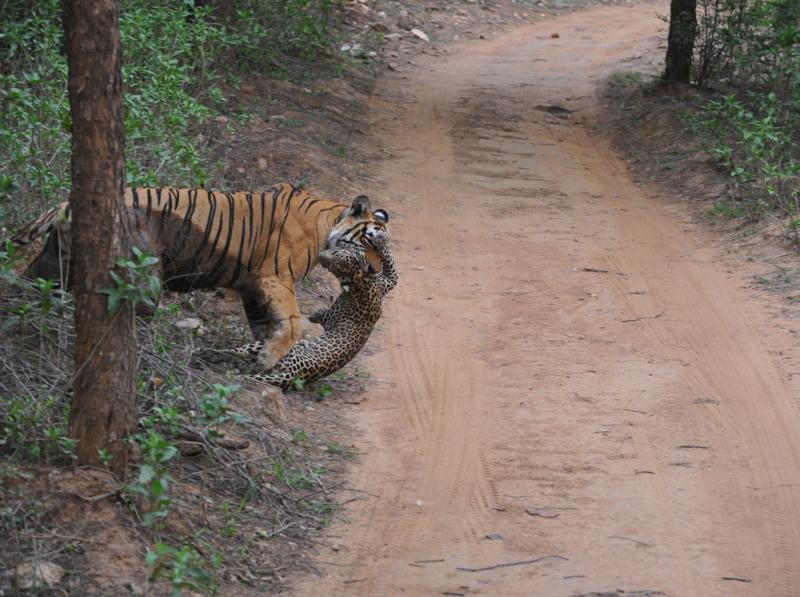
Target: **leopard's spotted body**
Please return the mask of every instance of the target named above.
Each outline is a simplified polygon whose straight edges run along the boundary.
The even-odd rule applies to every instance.
[[[375,274],[365,272],[363,254],[346,249],[324,251],[319,257],[319,262],[340,280],[342,292],[330,308],[311,314],[310,321],[322,324],[324,332],[321,336],[299,342],[272,368],[262,373],[252,375],[247,378],[288,389],[297,378],[309,382],[323,378],[335,372],[351,361],[364,345],[381,315],[382,298],[396,285],[398,278],[396,267],[390,251],[388,235],[383,231],[378,231],[369,240],[382,260],[382,272]],[[241,355],[257,356],[262,347],[259,341],[229,351]]]

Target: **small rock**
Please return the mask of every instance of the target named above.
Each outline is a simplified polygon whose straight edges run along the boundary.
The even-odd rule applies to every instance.
[[[384,23],[376,22],[371,24],[371,28],[376,31],[383,33],[384,33],[388,32],[388,28]]]
[[[144,586],[140,583],[134,580],[131,580],[126,583],[127,587],[132,595],[137,596],[142,596],[146,594],[146,590]]]
[[[424,501],[420,500],[417,500],[416,502],[416,506],[418,507],[422,507],[424,505]]]
[[[64,569],[60,566],[56,564],[48,562],[41,562],[33,564],[25,563],[18,564],[16,568],[16,584],[18,589],[27,590],[37,587],[41,588],[54,587],[59,584],[64,575]]]
[[[214,121],[217,123],[223,125],[227,124],[229,119],[225,116],[224,115],[220,115],[216,117],[215,116]]]
[[[414,28],[410,31],[413,35],[422,40],[428,42],[430,41],[430,39],[427,34],[426,34],[422,31],[419,29]]]
[[[413,18],[409,14],[407,11],[403,10],[398,16],[397,25],[400,29],[411,30],[414,26],[415,22]]]
[[[560,38],[560,37],[559,33],[556,32],[551,34],[550,37],[555,39]]]
[[[384,36],[384,39],[392,41],[396,41],[402,38],[402,34],[398,33],[389,33]]]
[[[336,541],[332,543],[331,548],[333,551],[338,552],[342,550],[344,546],[342,542],[340,541]]]
[[[390,62],[387,64],[387,68],[392,71],[396,71],[398,68],[397,64]]]
[[[345,53],[349,52],[351,50],[352,46],[351,44],[343,44],[340,48],[340,52]]]
[[[270,116],[268,120],[270,124],[274,124],[278,123],[283,122],[286,120],[286,116],[278,114]]]
[[[287,420],[289,409],[283,392],[278,388],[266,388],[261,390],[261,396],[265,399],[267,408],[269,409],[270,413],[275,420],[282,421]]]
[[[258,167],[259,169],[264,170],[268,167],[268,163],[266,159],[263,157],[259,157],[257,161]]]
[[[503,536],[499,533],[488,533],[485,537],[486,539],[493,540],[503,540]]]
[[[182,329],[195,330],[199,328],[202,324],[201,320],[197,318],[193,318],[189,317],[181,320],[176,323],[176,327]]]
[[[378,55],[376,51],[369,51],[367,54],[368,57],[372,58],[376,58]]]

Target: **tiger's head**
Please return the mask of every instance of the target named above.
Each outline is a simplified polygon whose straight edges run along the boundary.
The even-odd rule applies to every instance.
[[[343,248],[364,253],[366,260],[366,272],[371,273],[381,272],[382,267],[379,256],[367,241],[379,231],[386,231],[389,218],[387,212],[381,209],[371,210],[369,198],[360,194],[353,202],[351,206],[342,212],[327,238],[326,250],[330,250]]]

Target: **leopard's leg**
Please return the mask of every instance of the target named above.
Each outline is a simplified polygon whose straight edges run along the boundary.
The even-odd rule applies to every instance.
[[[192,356],[194,361],[199,362],[213,364],[218,364],[238,360],[242,360],[254,362],[265,345],[265,341],[257,341],[232,348],[220,349],[215,349],[209,348],[195,350]]]

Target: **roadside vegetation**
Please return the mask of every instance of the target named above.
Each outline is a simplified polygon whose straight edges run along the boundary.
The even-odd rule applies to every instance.
[[[244,389],[188,366],[201,335],[204,318],[214,319],[219,336],[246,337],[239,313],[208,315],[210,296],[163,297],[152,320],[135,325],[139,347],[136,386],[139,427],[130,438],[135,463],[125,481],[110,475],[111,454],[100,452],[101,470],[75,469],[76,443],[68,431],[74,380],[75,300],[52,280],[22,280],[17,273],[26,256],[16,254],[10,243],[0,247],[0,535],[6,538],[0,547],[0,593],[24,590],[40,591],[56,585],[68,594],[117,593],[119,578],[139,579],[125,589],[134,594],[192,591],[213,594],[228,581],[270,589],[281,585],[281,571],[293,565],[293,554],[309,545],[308,531],[329,523],[336,509],[327,480],[352,454],[318,416],[293,416],[291,430],[286,430],[283,397],[267,389]],[[209,160],[215,144],[229,125],[251,117],[235,96],[251,70],[276,78],[307,77],[309,63],[319,72],[334,71],[338,65],[329,53],[339,7],[329,0],[250,1],[205,3],[123,0],[121,4],[127,181],[131,185],[214,186],[222,182],[223,166]],[[0,5],[0,238],[52,205],[67,200],[70,188],[71,129],[61,4],[58,0],[11,0]],[[151,270],[157,258],[135,250],[131,258],[118,261],[114,287],[98,290],[109,297],[110,314],[124,304],[153,303],[161,286]],[[307,388],[301,396],[312,406],[332,394],[330,385]],[[109,544],[133,546],[115,560],[117,549],[104,549]]]
[[[685,95],[687,114],[684,119],[695,136],[729,178],[727,197],[716,204],[713,213],[755,222],[767,215],[776,215],[784,220],[789,233],[796,244],[800,241],[800,205],[798,184],[800,171],[800,6],[796,0],[672,0],[666,66],[661,80],[668,85],[691,83],[697,93]]]
[[[219,179],[219,170],[205,158],[219,128],[213,119],[227,112],[244,76],[256,69],[282,78],[327,54],[331,41],[331,26],[337,14],[333,0],[278,0],[207,3],[122,0],[120,22],[124,56],[126,166],[129,185],[213,186]],[[67,92],[67,68],[60,0],[10,0],[0,5],[0,232],[13,229],[32,215],[66,198],[69,190],[70,116]]]
[[[800,207],[798,196],[800,192],[800,4],[793,0],[704,0],[700,4],[696,50],[693,71],[697,86],[708,89],[711,97],[690,120],[709,151],[729,175],[731,183],[730,208],[752,220],[760,219],[765,213],[776,210],[787,217],[788,227],[795,234],[800,228]]]

